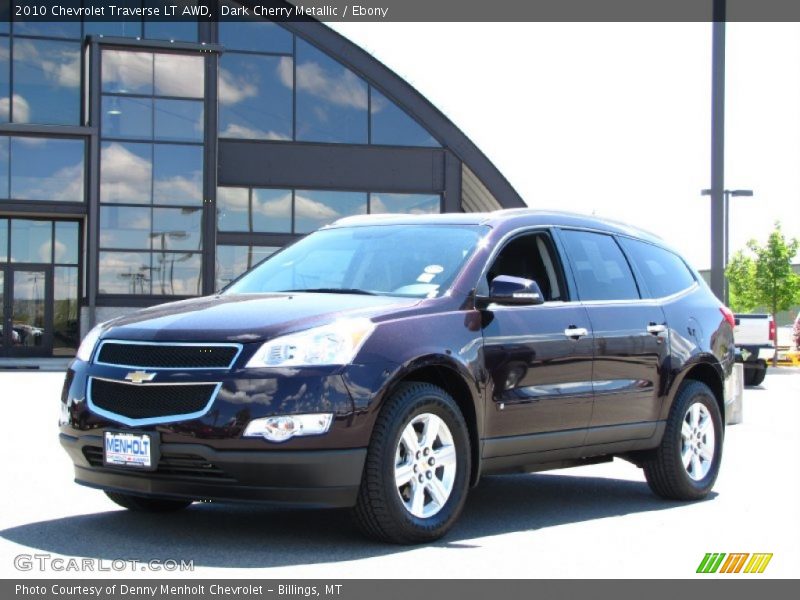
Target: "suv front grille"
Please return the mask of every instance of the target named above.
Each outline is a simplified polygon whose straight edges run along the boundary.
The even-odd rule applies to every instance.
[[[203,411],[211,402],[219,386],[215,383],[183,384],[133,384],[92,377],[89,381],[89,402],[95,407],[130,420],[155,419],[166,417],[179,417]]]
[[[156,473],[166,475],[181,477],[197,477],[219,479],[233,479],[213,463],[201,456],[189,454],[162,454],[157,465]],[[91,446],[85,446],[82,451],[86,459],[93,468],[113,468],[115,467],[105,467],[103,463],[103,451],[101,447]]]
[[[155,369],[227,369],[231,368],[241,348],[239,344],[192,344],[148,343],[116,341],[109,340],[101,343],[95,362],[100,364],[130,368]]]

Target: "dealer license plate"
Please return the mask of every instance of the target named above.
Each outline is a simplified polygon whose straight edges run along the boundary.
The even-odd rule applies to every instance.
[[[150,434],[123,432],[112,432],[106,431],[104,437],[104,464],[110,466],[121,466],[149,470],[154,469],[156,464],[153,438]]]

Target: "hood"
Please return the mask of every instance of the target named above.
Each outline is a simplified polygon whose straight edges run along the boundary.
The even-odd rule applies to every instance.
[[[266,340],[285,334],[325,324],[344,317],[358,317],[375,318],[410,309],[420,303],[420,299],[346,294],[300,293],[279,293],[212,296],[176,302],[145,309],[112,321],[102,338],[108,338],[147,341],[171,341],[178,342],[201,341],[226,341],[244,343]]]

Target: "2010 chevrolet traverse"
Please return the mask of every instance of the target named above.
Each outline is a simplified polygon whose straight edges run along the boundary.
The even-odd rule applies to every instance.
[[[642,467],[652,491],[666,498],[692,500],[706,496],[716,480],[721,461],[727,383],[734,362],[733,317],[688,265],[661,240],[624,225],[567,214],[514,210],[484,214],[355,217],[343,219],[280,251],[214,296],[158,305],[98,326],[85,337],[63,389],[60,440],[74,462],[76,482],[103,490],[116,503],[136,511],[182,510],[194,501],[248,500],[352,508],[356,523],[370,536],[393,542],[416,543],[441,537],[458,518],[470,486],[486,473],[541,470],[606,461],[618,455]]]

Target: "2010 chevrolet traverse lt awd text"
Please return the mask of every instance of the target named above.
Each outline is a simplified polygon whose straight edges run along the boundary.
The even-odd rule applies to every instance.
[[[727,385],[734,361],[733,317],[685,262],[659,239],[623,225],[580,216],[520,209],[483,214],[347,217],[283,249],[215,295],[157,306],[99,325],[88,334],[68,372],[62,399],[60,441],[74,462],[76,482],[103,490],[116,503],[136,511],[182,510],[194,501],[248,500],[352,508],[356,523],[371,537],[410,544],[435,539],[450,529],[481,474],[559,468],[625,458],[642,467],[652,491],[666,498],[690,500],[707,496],[715,481],[721,460]]]

